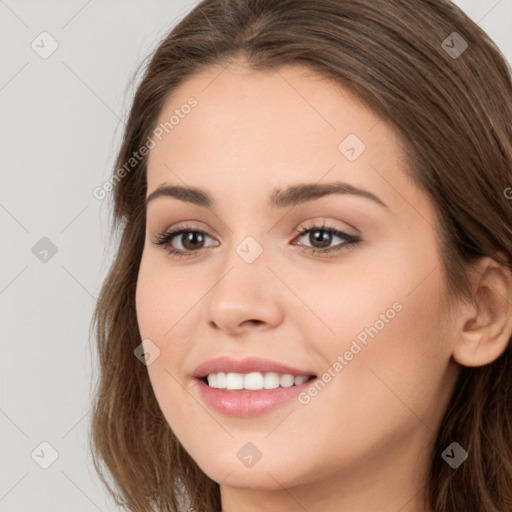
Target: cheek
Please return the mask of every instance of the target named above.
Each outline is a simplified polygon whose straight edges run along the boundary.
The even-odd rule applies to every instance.
[[[193,347],[192,339],[196,320],[194,305],[203,294],[192,286],[187,286],[188,281],[174,272],[170,272],[166,264],[157,262],[143,256],[140,266],[135,298],[137,318],[141,339],[150,341],[143,341],[145,351],[146,345],[158,355],[147,368],[153,389],[164,413],[179,416],[185,412],[180,409],[180,403],[173,400],[180,395],[180,386],[178,382],[184,379],[182,362],[187,359]]]
[[[434,276],[432,281],[424,284],[413,293],[403,296],[400,300],[403,310],[369,342],[366,356],[363,362],[367,381],[380,399],[374,402],[374,413],[384,420],[391,410],[396,418],[402,416],[404,425],[409,424],[411,428],[420,427],[422,423],[433,428],[449,391],[447,384],[447,372],[450,359],[450,343],[448,331],[444,333],[437,328],[441,313],[439,288]]]
[[[179,427],[185,423],[182,418],[187,417],[187,409],[183,396],[181,367],[180,362],[186,358],[191,346],[183,332],[190,328],[191,315],[186,315],[196,301],[194,290],[184,284],[180,277],[169,271],[165,264],[143,254],[138,277],[135,297],[137,318],[141,340],[151,340],[152,345],[146,345],[147,341],[143,342],[145,347],[150,346],[152,351],[158,349],[158,355],[147,368],[148,374],[155,397],[168,424],[182,435],[186,435],[186,430],[182,432]]]
[[[356,431],[361,420],[387,423],[390,417],[400,418],[404,425],[409,424],[412,428],[418,421],[416,415],[428,422],[442,401],[445,376],[451,355],[449,329],[439,323],[442,316],[442,300],[445,290],[440,269],[432,270],[438,264],[434,257],[420,260],[406,254],[396,254],[387,261],[380,259],[382,265],[365,266],[330,281],[316,281],[314,296],[328,294],[330,301],[311,301],[319,308],[320,316],[333,332],[329,333],[319,322],[315,322],[317,332],[324,335],[309,338],[316,341],[316,352],[321,353],[326,363],[324,377],[331,382],[321,394],[351,413],[341,418],[348,431]]]
[[[138,276],[136,292],[136,310],[141,336],[163,340],[170,338],[175,330],[181,327],[182,319],[186,319],[199,299],[205,292],[201,293],[200,279],[190,278],[190,274],[186,272],[172,271],[164,258],[143,254]]]

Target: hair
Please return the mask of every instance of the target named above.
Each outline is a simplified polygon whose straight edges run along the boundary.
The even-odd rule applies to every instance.
[[[512,209],[504,191],[512,182],[512,71],[500,50],[484,31],[448,0],[206,0],[202,1],[180,20],[149,57],[133,100],[116,164],[119,170],[147,141],[169,96],[188,78],[213,66],[223,66],[241,59],[252,70],[272,70],[287,65],[302,66],[349,89],[370,109],[397,130],[407,156],[406,174],[432,201],[439,219],[437,230],[443,275],[452,296],[472,300],[468,266],[487,255],[509,270],[512,257]],[[90,445],[96,470],[116,503],[134,512],[183,510],[184,503],[200,512],[221,510],[219,484],[208,477],[181,445],[167,423],[153,393],[146,367],[133,354],[141,341],[135,307],[135,290],[145,237],[146,155],[124,176],[114,174],[112,231],[121,235],[111,267],[103,283],[93,316],[100,368],[92,409]],[[512,349],[510,344],[496,361],[481,367],[462,367],[432,450],[423,501],[436,512],[468,510],[499,512],[512,509]],[[459,468],[453,470],[441,457],[442,451],[455,440],[470,454]],[[469,45],[460,56],[449,55],[442,43],[456,31]],[[103,470],[114,480],[111,487]]]

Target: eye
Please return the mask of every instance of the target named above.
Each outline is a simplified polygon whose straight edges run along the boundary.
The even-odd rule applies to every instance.
[[[318,225],[305,228],[300,228],[297,230],[299,234],[299,238],[303,238],[308,234],[307,239],[313,246],[304,246],[303,249],[308,252],[315,253],[329,254],[341,251],[348,250],[361,241],[359,237],[347,233],[330,226],[324,224],[320,226]],[[332,243],[334,238],[338,238],[343,241],[332,247],[327,247]]]
[[[167,248],[168,253],[179,257],[192,255],[190,253],[197,252],[204,247],[205,237],[211,238],[206,232],[185,226],[179,226],[179,225],[171,230],[158,234],[154,241],[155,244]],[[176,248],[172,246],[175,238],[179,241],[182,248]]]
[[[304,237],[309,234],[308,240],[312,245],[312,247],[301,244],[292,244],[302,246],[302,250],[313,253],[330,254],[344,250],[348,250],[361,241],[359,237],[349,234],[330,226],[324,225],[314,225],[309,228],[298,228],[299,239]],[[211,237],[205,232],[201,230],[195,229],[191,226],[179,225],[172,229],[161,233],[156,236],[153,243],[157,245],[165,247],[169,254],[177,257],[190,256],[200,251],[198,250],[205,248],[205,240]],[[332,247],[327,247],[333,242],[334,238],[339,238],[342,242]],[[175,238],[181,246],[177,248],[173,246],[176,243]]]

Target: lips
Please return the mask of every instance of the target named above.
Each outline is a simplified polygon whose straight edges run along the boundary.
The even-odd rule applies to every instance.
[[[218,357],[207,361],[199,365],[193,373],[193,387],[201,399],[211,410],[226,416],[250,418],[266,414],[279,407],[294,400],[300,393],[316,379],[314,372],[284,364],[276,361],[257,357],[249,357],[239,360],[228,357]],[[303,376],[312,378],[305,382],[287,387],[279,387],[271,389],[245,390],[235,390],[219,389],[208,385],[206,377],[211,374],[218,374],[217,378],[222,372],[227,377],[231,374],[249,374],[253,371],[268,375],[270,372],[297,377]]]
[[[192,376],[201,380],[208,375],[213,373],[226,372],[239,373],[243,374],[253,372],[274,372],[282,374],[290,374],[294,376],[315,376],[314,372],[297,368],[271,360],[257,357],[250,357],[239,360],[227,357],[218,357],[207,361],[199,365],[194,371]]]
[[[258,417],[271,412],[286,404],[293,403],[297,398],[300,393],[304,392],[307,387],[317,380],[310,380],[300,385],[284,388],[280,387],[275,389],[265,389],[257,391],[237,391],[233,392],[209,387],[202,379],[197,378],[193,380],[194,385],[193,388],[205,405],[215,412],[227,417],[250,418]]]

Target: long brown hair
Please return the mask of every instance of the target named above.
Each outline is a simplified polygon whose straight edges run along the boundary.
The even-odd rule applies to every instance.
[[[116,502],[134,512],[185,510],[186,505],[205,512],[220,511],[220,486],[205,475],[177,440],[157,404],[145,367],[133,353],[141,341],[136,318],[135,291],[145,234],[146,156],[126,171],[126,163],[148,141],[168,96],[190,76],[212,65],[224,65],[240,57],[253,69],[276,69],[283,65],[303,65],[353,91],[367,106],[398,130],[408,154],[407,174],[432,199],[441,220],[438,234],[445,277],[453,296],[471,298],[466,265],[488,255],[506,266],[512,258],[512,209],[505,190],[512,185],[512,85],[510,69],[500,50],[482,29],[447,0],[203,0],[174,27],[151,56],[135,94],[112,179],[114,202],[112,232],[121,234],[115,258],[103,285],[93,316],[100,368],[91,420],[91,447],[95,468]],[[436,512],[482,511],[501,512],[512,509],[512,350],[511,343],[495,362],[479,368],[463,367],[431,454],[430,475],[425,487],[425,501]],[[441,452],[455,440],[470,454],[467,460],[455,471],[441,458]],[[102,470],[111,475],[113,486]]]

